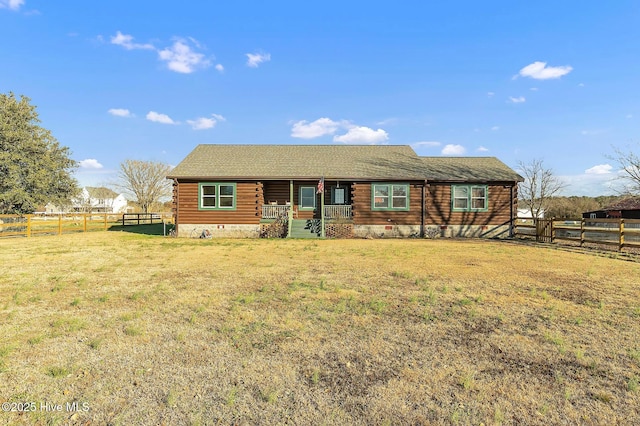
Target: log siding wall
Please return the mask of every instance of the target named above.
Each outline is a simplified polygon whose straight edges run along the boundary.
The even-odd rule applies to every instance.
[[[372,195],[371,191],[372,183],[368,182],[354,183],[351,187],[351,195],[354,223],[360,225],[421,225],[421,214],[422,186],[423,182],[406,182],[392,182],[395,184],[401,184],[405,183],[409,185],[409,211],[387,210],[372,210]]]
[[[511,186],[514,183],[498,184],[487,184],[488,192],[488,208],[486,212],[453,212],[451,205],[451,187],[457,185],[466,185],[463,183],[430,183],[427,189],[425,223],[427,225],[494,225],[508,223],[512,217],[511,209],[515,209],[514,203],[517,203],[517,192],[515,188],[513,190],[513,199],[511,199]]]
[[[228,211],[220,210],[198,210],[198,182],[178,180],[173,192],[176,223],[181,224],[259,224],[262,214],[262,205],[274,202],[282,205],[289,201],[289,181],[233,181],[236,185],[236,209]],[[494,182],[486,183],[488,190],[488,212],[453,212],[451,206],[451,186],[465,183],[429,182],[425,191],[425,226],[442,225],[491,225],[508,224],[511,219],[515,219],[517,208],[517,185],[513,182]],[[354,182],[343,184],[351,190],[348,196],[353,209],[353,220],[355,225],[420,225],[422,220],[422,186],[425,181],[402,181],[409,185],[409,211],[381,210],[372,210],[371,182]],[[293,204],[297,210],[301,186],[316,186],[318,181],[295,181]],[[298,218],[319,218],[320,197],[317,193],[317,211],[298,211]],[[330,200],[330,187],[336,183],[325,181],[325,201]]]
[[[264,200],[262,183],[253,181],[249,182],[237,181],[231,182],[236,184],[236,191],[235,210],[199,210],[198,189],[199,182],[195,181],[179,181],[178,188],[174,193],[177,198],[177,203],[179,214],[175,216],[179,224],[259,224],[261,216],[261,211]]]

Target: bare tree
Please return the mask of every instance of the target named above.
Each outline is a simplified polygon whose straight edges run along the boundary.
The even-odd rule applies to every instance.
[[[519,193],[521,201],[529,208],[535,224],[540,217],[542,211],[546,208],[550,198],[557,194],[565,186],[554,174],[552,170],[545,167],[542,159],[534,159],[528,163],[520,162],[518,164],[519,170],[525,179],[525,181],[519,184]]]
[[[621,169],[622,175],[619,177],[627,183],[624,188],[623,192],[630,194],[640,195],[640,156],[629,147],[627,151],[618,148],[614,148],[615,154],[607,157],[610,159],[618,163]]]
[[[159,202],[161,198],[170,196],[172,186],[172,182],[166,178],[171,168],[169,165],[160,162],[133,160],[126,160],[120,164],[120,169],[118,173],[118,181],[115,185],[118,189],[133,196],[143,212],[148,213],[150,207],[154,204]]]

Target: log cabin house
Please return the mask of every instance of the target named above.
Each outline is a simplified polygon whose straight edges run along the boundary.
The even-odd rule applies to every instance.
[[[197,236],[204,231],[214,236],[319,238],[362,237],[487,237],[502,238],[511,236],[517,209],[517,184],[524,179],[495,157],[419,157],[410,146],[389,145],[373,146],[351,145],[228,145],[204,144],[196,147],[167,177],[173,180],[174,218],[179,236]]]

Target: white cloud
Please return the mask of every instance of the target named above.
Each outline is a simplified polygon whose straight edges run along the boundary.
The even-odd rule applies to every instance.
[[[272,56],[268,53],[258,53],[250,54],[252,53],[247,53],[246,55],[248,59],[246,64],[250,67],[255,68],[257,68],[261,63],[270,61]]]
[[[206,59],[204,54],[195,52],[186,39],[177,39],[172,46],[158,51],[159,59],[166,62],[169,69],[176,72],[188,74],[193,72],[199,68],[205,68],[210,65],[210,61]],[[201,47],[196,40],[190,39],[193,44],[197,47]]]
[[[375,144],[382,143],[388,140],[388,133],[382,129],[374,130],[368,127],[363,127],[355,126],[350,128],[346,134],[337,136],[334,136],[333,141],[336,142],[360,144]]]
[[[388,118],[375,123],[377,124],[375,125],[382,126],[390,125],[394,125],[398,124],[399,120],[398,118],[392,117],[393,118]]]
[[[375,130],[368,127],[354,125],[347,120],[335,121],[327,117],[323,117],[311,122],[303,120],[293,123],[291,132],[291,136],[295,138],[308,139],[318,138],[318,137],[335,134],[338,130],[343,129],[347,130],[346,134],[334,136],[333,141],[344,143],[373,144],[382,143],[388,140],[388,133],[382,129]]]
[[[624,117],[628,119],[634,118],[633,117],[633,115],[632,114],[628,114]]]
[[[442,155],[457,156],[465,154],[466,150],[462,145],[454,144],[448,144],[443,147],[443,148],[441,152]]]
[[[584,83],[580,83],[579,82],[578,87],[585,87],[585,84]]]
[[[19,10],[22,5],[24,5],[25,1],[26,0],[0,0],[0,8],[7,8],[15,11]]]
[[[555,67],[547,66],[547,62],[537,61],[524,67],[519,71],[519,75],[523,77],[529,77],[535,79],[542,80],[559,78],[571,72],[573,68],[570,66],[559,66]]]
[[[521,96],[519,97],[509,97],[509,101],[512,103],[523,103],[526,101],[525,97]]]
[[[477,152],[489,152],[489,149],[483,146],[481,146],[476,149]]]
[[[113,108],[108,110],[108,113],[115,116],[122,117],[133,117],[133,114],[127,109]]]
[[[167,115],[159,113],[152,111],[151,111],[146,115],[146,119],[153,122],[156,122],[164,124],[179,124],[173,120]]]
[[[538,91],[540,90],[536,87],[532,87],[531,86],[530,91]]]
[[[593,197],[601,195],[610,195],[621,192],[625,189],[623,183],[619,178],[619,173],[585,173],[576,175],[561,175],[557,177],[567,186],[562,190],[560,195],[573,196],[589,196]]]
[[[585,169],[585,174],[611,174],[612,172],[613,167],[611,165],[607,164],[601,164],[592,167],[586,170]]]
[[[133,42],[134,37],[117,31],[116,35],[111,37],[111,43],[117,45],[121,46],[128,50],[145,49],[157,51],[159,59],[167,63],[168,69],[180,73],[188,74],[194,72],[196,69],[205,68],[211,65],[211,61],[202,53],[197,52],[196,49],[203,49],[200,44],[195,38],[176,38],[172,45],[163,49],[157,49],[153,44],[141,44]],[[224,72],[224,67],[219,63],[215,68],[220,72]],[[102,42],[102,37],[98,35],[98,40]]]
[[[495,126],[491,127],[491,129],[492,131],[496,131],[500,129],[500,127],[498,126]]]
[[[436,147],[441,146],[441,142],[435,141],[422,141],[411,144],[411,145],[414,148],[425,147]]]
[[[85,159],[78,162],[80,168],[87,169],[102,169],[103,165],[99,163],[96,159]]]
[[[293,124],[292,129],[291,136],[295,138],[308,139],[316,138],[318,137],[335,133],[342,124],[327,118],[321,118],[310,123],[304,119]]]
[[[216,114],[211,114],[212,118],[202,117],[198,118],[194,120],[187,120],[187,123],[191,126],[193,130],[203,130],[212,128],[216,126],[219,121],[226,121],[224,117],[220,115]]]
[[[579,133],[581,133],[581,135],[588,136],[600,135],[605,133],[609,130],[605,129],[591,129],[587,130],[583,130]]]
[[[223,73],[224,71],[224,66],[221,64],[217,64],[216,63],[215,68],[218,72]]]
[[[111,43],[117,45],[121,46],[128,50],[143,49],[152,50],[156,48],[153,45],[149,44],[143,44],[133,43],[133,36],[129,35],[123,34],[119,31],[117,31],[116,35],[111,37]]]
[[[490,98],[494,96],[496,94],[493,92],[487,92],[487,96]]]

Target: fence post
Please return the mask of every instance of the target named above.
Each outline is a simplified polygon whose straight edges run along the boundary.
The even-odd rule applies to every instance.
[[[59,213],[58,228],[58,235],[62,235],[62,213]]]
[[[87,216],[86,212],[83,216],[83,232],[86,232],[87,230]]]
[[[140,225],[140,213],[138,213],[137,216],[137,225]]]
[[[580,247],[583,247],[584,243],[584,239],[585,229],[584,231],[585,224],[585,220],[583,217],[581,220],[580,240]]]
[[[104,229],[106,232],[107,228],[107,214],[105,211],[104,216]]]
[[[619,230],[619,251],[622,251],[624,246],[624,219],[622,218],[620,219]]]
[[[554,228],[555,217],[552,217],[551,220],[551,243],[553,243],[555,239],[556,233],[555,226]]]
[[[27,214],[27,237],[31,237],[31,214]]]

